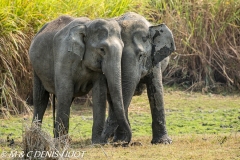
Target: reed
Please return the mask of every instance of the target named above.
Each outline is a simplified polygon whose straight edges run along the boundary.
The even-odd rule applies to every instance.
[[[165,22],[173,31],[177,47],[177,51],[172,55],[172,59],[165,76],[167,83],[177,83],[189,89],[194,90],[216,91],[224,85],[229,91],[233,89],[240,89],[240,74],[239,70],[240,64],[239,54],[240,40],[240,0],[213,0],[209,1],[205,0],[200,1],[194,0],[185,0],[184,2],[179,0],[167,1],[164,0],[152,2],[152,5],[160,9],[154,11],[152,20],[156,22]]]
[[[239,52],[240,46],[240,0],[213,0],[209,1],[205,0],[186,0],[182,1],[178,0],[140,0],[136,1],[130,0],[100,0],[96,1],[88,0],[83,1],[71,0],[5,0],[0,2],[0,113],[6,117],[14,113],[31,112],[31,108],[26,104],[26,100],[31,99],[32,83],[32,72],[30,63],[28,57],[28,49],[32,38],[44,23],[64,14],[70,15],[75,17],[86,16],[92,19],[97,18],[108,18],[118,16],[128,11],[134,11],[144,16],[153,23],[166,23],[173,32],[177,48],[176,52],[172,54],[170,64],[165,73],[164,80],[165,84],[177,84],[192,90],[216,91],[219,86],[225,86],[229,89],[240,88],[240,56]]]

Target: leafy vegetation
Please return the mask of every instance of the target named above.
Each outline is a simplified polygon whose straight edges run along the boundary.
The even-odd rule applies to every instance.
[[[218,92],[219,86],[225,84],[227,91],[231,90],[234,88],[239,88],[239,71],[235,68],[239,68],[239,49],[240,21],[239,17],[240,13],[240,0],[221,0],[217,1],[213,0],[209,1],[202,0],[204,1],[172,1],[163,7],[158,8],[164,8],[158,12],[167,13],[168,17],[163,13],[162,20],[168,24],[173,31],[177,45],[177,52],[173,54],[171,64],[166,73],[166,77],[169,78],[170,83],[178,83],[185,87],[191,87],[190,90],[197,90],[214,91]]]
[[[6,117],[13,113],[31,112],[31,108],[27,105],[25,101],[30,101],[32,97],[32,73],[31,66],[28,59],[28,49],[32,38],[41,27],[45,23],[63,14],[67,14],[75,17],[82,16],[86,16],[90,18],[108,18],[120,15],[128,11],[134,11],[144,16],[153,23],[166,23],[173,32],[177,48],[176,52],[172,54],[171,62],[165,73],[164,80],[166,84],[175,85],[180,85],[191,90],[202,90],[207,93],[213,91],[218,93],[222,91],[219,87],[223,86],[224,90],[230,91],[240,87],[239,59],[240,29],[240,0],[213,0],[209,1],[205,0],[200,1],[194,0],[187,0],[183,1],[177,0],[168,1],[164,0],[141,0],[137,1],[129,0],[101,0],[95,1],[87,0],[83,1],[71,0],[62,0],[58,1],[52,0],[5,0],[0,2],[0,105],[0,113]]]
[[[105,0],[93,1],[89,0],[83,1],[70,0],[66,1],[62,0],[61,1],[49,0],[13,0],[5,0],[0,2],[0,68],[0,113],[6,117],[13,113],[30,112],[30,107],[24,102],[32,99],[32,72],[30,63],[28,59],[28,50],[31,40],[34,35],[46,22],[50,21],[59,16],[65,14],[77,17],[78,16],[86,16],[90,18],[102,18],[118,16],[133,8],[141,7],[143,3],[140,1],[137,2],[129,0],[120,1],[122,0]]]

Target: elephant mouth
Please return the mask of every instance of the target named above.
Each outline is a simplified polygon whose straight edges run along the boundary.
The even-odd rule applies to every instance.
[[[141,74],[141,78],[142,78],[147,75],[148,71],[147,69],[143,67],[142,70]]]
[[[102,60],[97,60],[96,62],[95,60],[95,65],[92,66],[92,65],[87,66],[87,68],[95,72],[102,72]]]

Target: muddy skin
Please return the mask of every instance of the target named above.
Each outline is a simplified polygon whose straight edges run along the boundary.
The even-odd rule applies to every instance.
[[[159,81],[159,76],[155,76],[155,78],[153,73],[152,73],[146,77],[147,89],[148,96],[151,110],[152,118],[152,138],[153,136],[151,143],[153,144],[162,143],[167,144],[171,144],[172,142],[172,140],[168,137],[166,128],[165,113],[164,108],[164,104],[163,97],[158,95],[160,94],[163,95],[163,93],[161,89],[160,92],[156,92],[158,88],[154,85],[154,81]]]
[[[124,44],[122,59],[122,89],[125,113],[128,119],[128,108],[131,102],[132,96],[141,94],[146,86],[152,117],[152,133],[153,137],[151,142],[152,144],[163,143],[168,144],[172,142],[167,133],[164,109],[162,78],[162,72],[166,67],[169,61],[169,55],[176,49],[172,33],[168,27],[164,24],[153,26],[142,16],[133,12],[129,12],[118,18],[116,18],[122,28],[121,36]],[[103,134],[114,135],[113,141],[122,141],[125,136],[125,132],[117,125],[114,113],[110,106],[109,115],[105,123]]]

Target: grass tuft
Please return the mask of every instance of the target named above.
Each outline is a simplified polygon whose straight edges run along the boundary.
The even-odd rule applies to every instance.
[[[59,138],[52,138],[52,136],[47,132],[41,129],[39,125],[40,125],[38,121],[34,121],[31,126],[31,127],[25,126],[25,131],[23,137],[23,148],[25,157],[23,158],[31,158],[35,159],[38,154],[42,155],[43,151],[44,152],[49,154],[44,154],[43,158],[44,157],[49,159],[53,159],[54,156],[60,157],[57,159],[62,159],[66,158],[64,156],[69,148],[70,148],[69,138],[68,136],[64,136]]]

